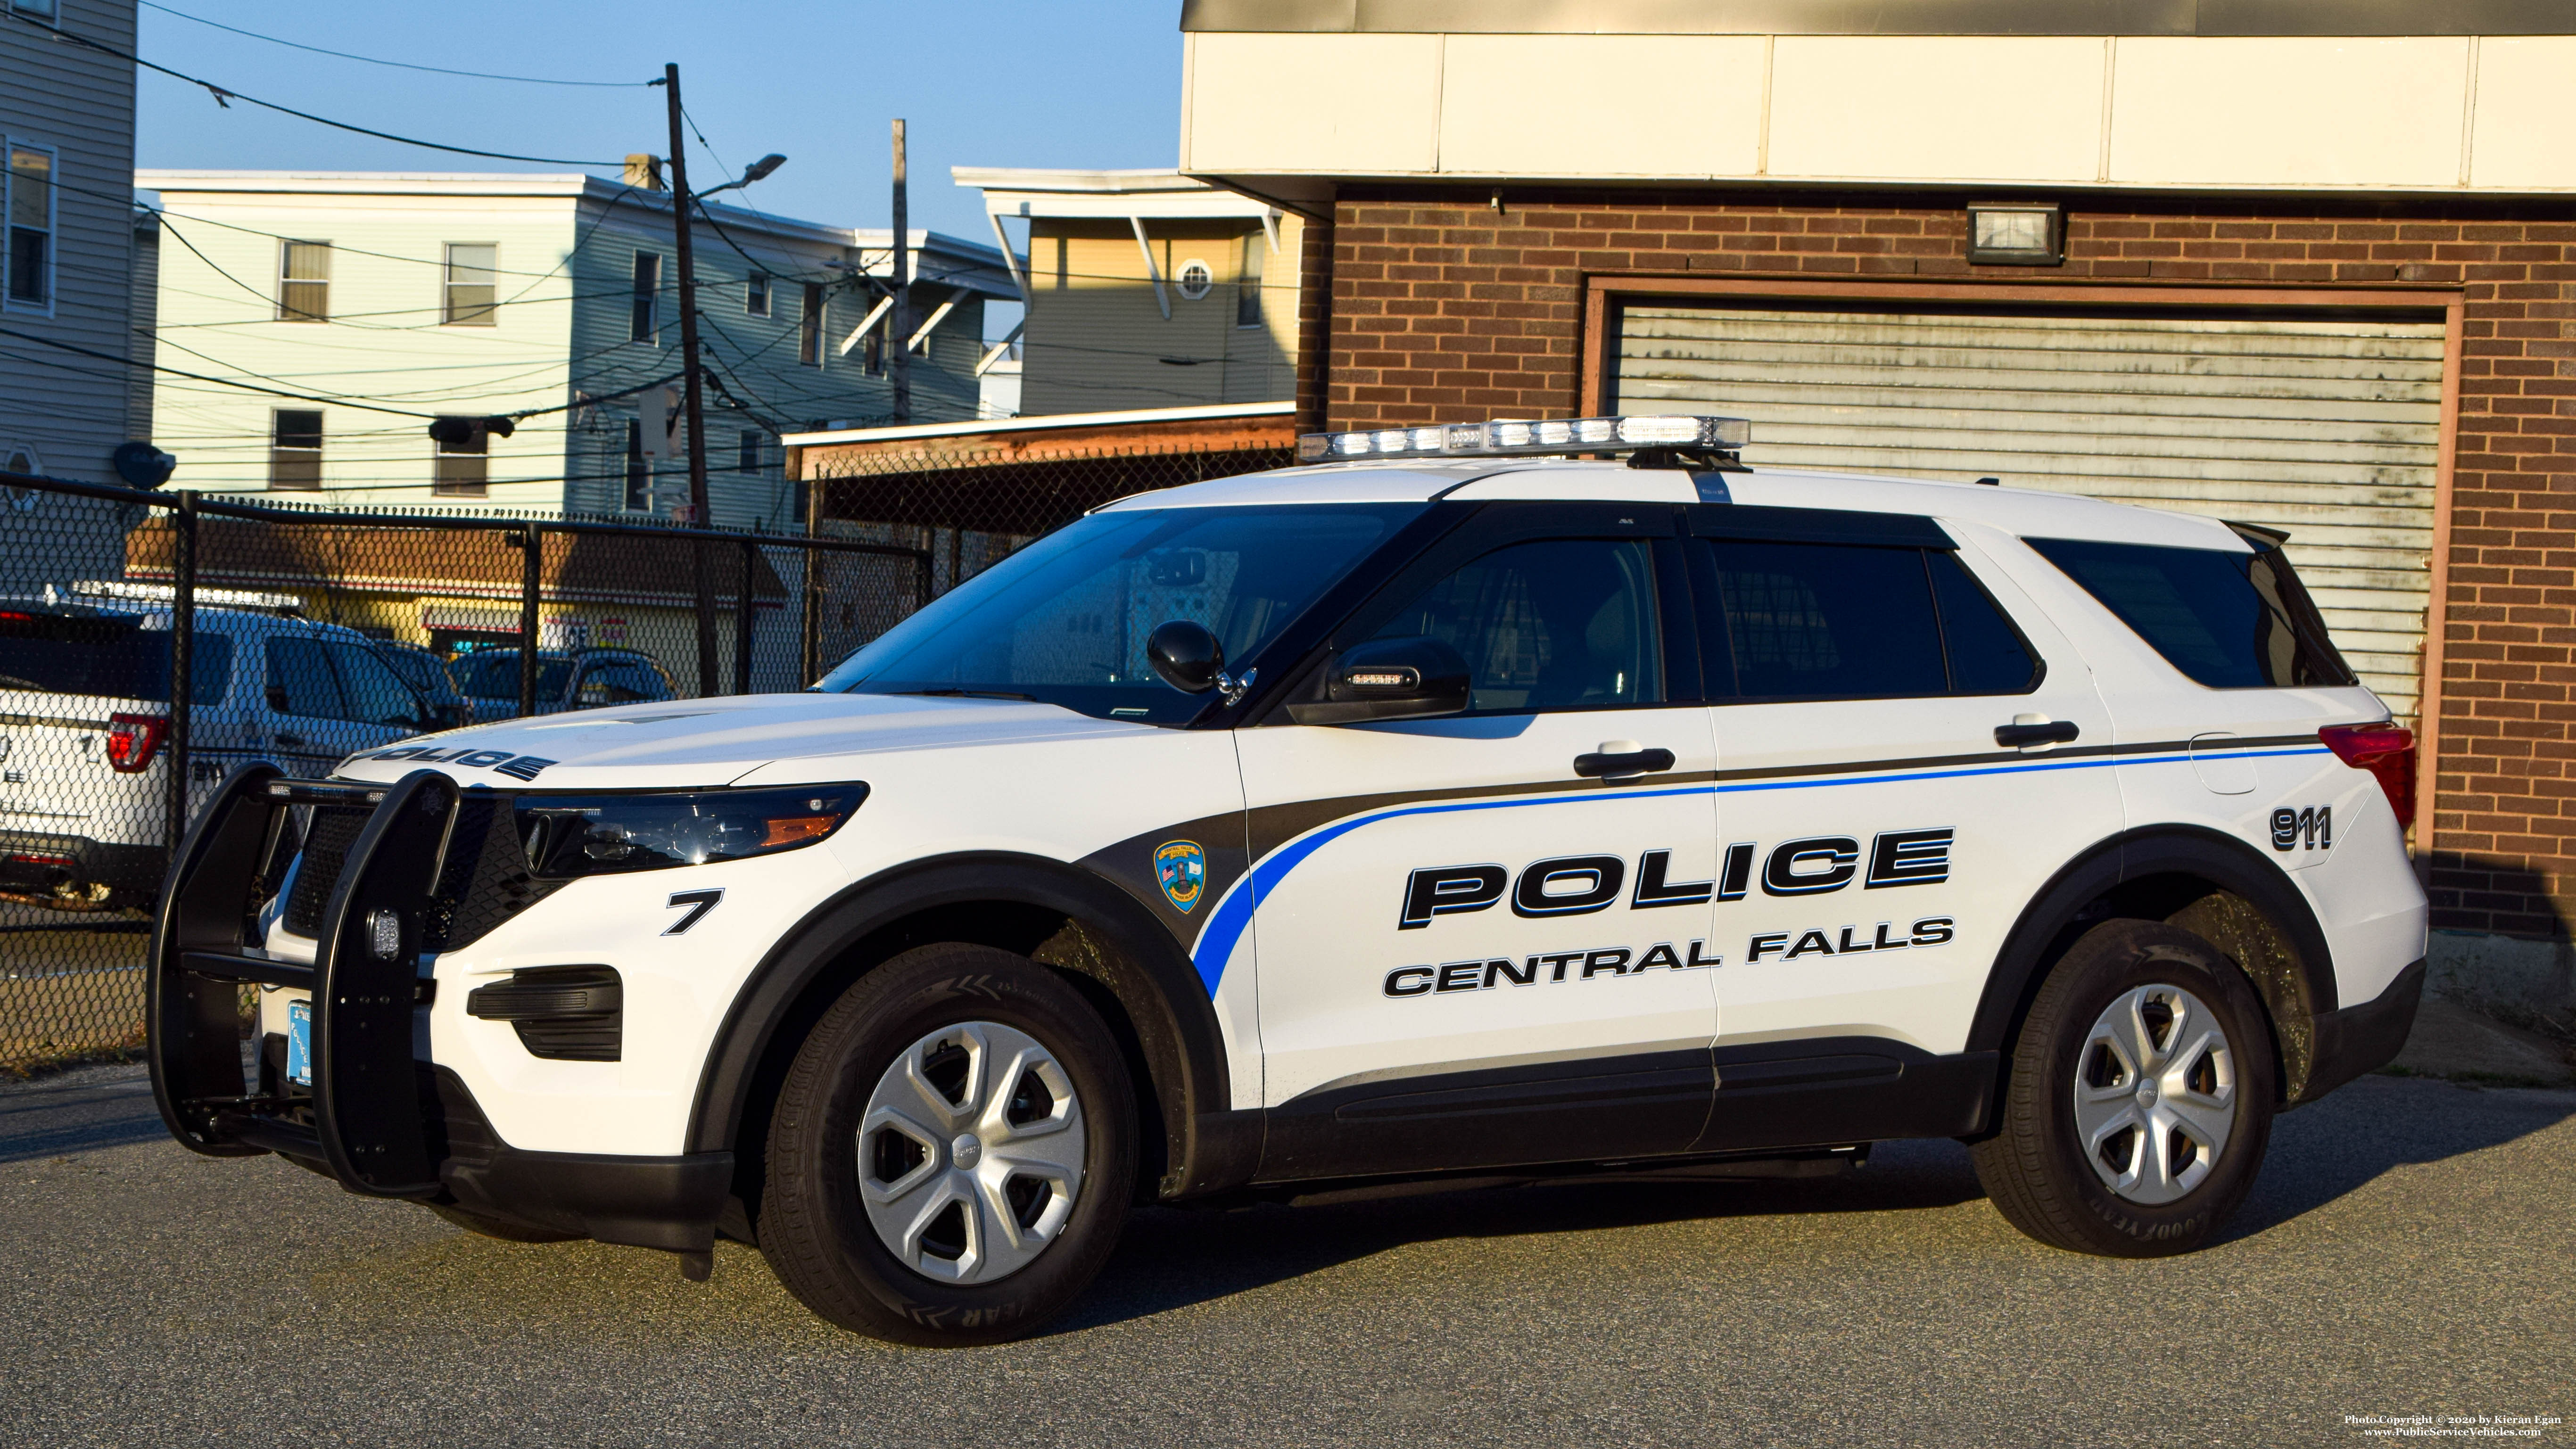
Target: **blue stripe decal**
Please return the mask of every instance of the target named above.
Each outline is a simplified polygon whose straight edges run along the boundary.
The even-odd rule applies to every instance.
[[[1250,923],[1259,898],[1273,891],[1295,868],[1323,846],[1368,824],[1414,816],[1558,805],[1849,786],[2024,773],[2034,773],[2220,759],[2288,757],[2332,753],[2322,745],[2285,749],[2264,749],[2193,755],[2182,752],[2150,756],[2102,757],[1897,773],[1812,777],[1607,793],[1401,806],[1328,825],[1285,846],[1259,862],[1220,899],[1193,948],[1193,961],[1211,997],[1217,992],[1226,965]]]

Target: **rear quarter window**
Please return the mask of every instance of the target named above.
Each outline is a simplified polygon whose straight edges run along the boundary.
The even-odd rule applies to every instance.
[[[2324,621],[2282,551],[2259,539],[2249,552],[2034,537],[2025,541],[2094,597],[2183,674],[2208,688],[2347,686],[2358,681],[2329,638]]]
[[[145,630],[132,616],[67,614],[0,607],[0,689],[167,703],[171,690],[170,634],[164,630]],[[229,687],[233,657],[231,638],[201,629],[194,637],[190,699],[198,705],[220,704]]]

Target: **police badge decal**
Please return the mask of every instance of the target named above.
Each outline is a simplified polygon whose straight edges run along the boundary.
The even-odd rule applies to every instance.
[[[1190,912],[1201,899],[1206,882],[1206,863],[1203,850],[1195,841],[1180,840],[1163,843],[1154,850],[1155,875],[1160,888],[1174,907],[1184,913]]]

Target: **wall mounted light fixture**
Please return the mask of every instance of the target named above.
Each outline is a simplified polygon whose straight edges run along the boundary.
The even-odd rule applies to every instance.
[[[2057,266],[2064,262],[2064,229],[2062,208],[2055,203],[1983,202],[1968,204],[1969,233],[1968,262],[1979,265]]]

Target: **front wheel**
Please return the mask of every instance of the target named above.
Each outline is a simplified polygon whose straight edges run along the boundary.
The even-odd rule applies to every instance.
[[[1075,991],[1036,963],[994,948],[950,943],[906,951],[859,980],[817,1025],[793,1064],[772,1118],[758,1240],[787,1287],[822,1318],[873,1336],[927,1347],[1001,1342],[1030,1332],[1070,1303],[1104,1263],[1122,1227],[1135,1176],[1135,1106],[1123,1059],[1103,1021]]]
[[[2264,1155],[2274,1108],[2275,1064],[2264,1010],[2238,968],[2198,935],[2156,922],[2117,919],[2092,928],[2069,949],[2042,985],[2015,1045],[1997,1133],[1972,1147],[1974,1166],[1997,1209],[2022,1232],[2050,1246],[2106,1256],[2145,1257],[2185,1253],[2206,1244],[2250,1189]]]

